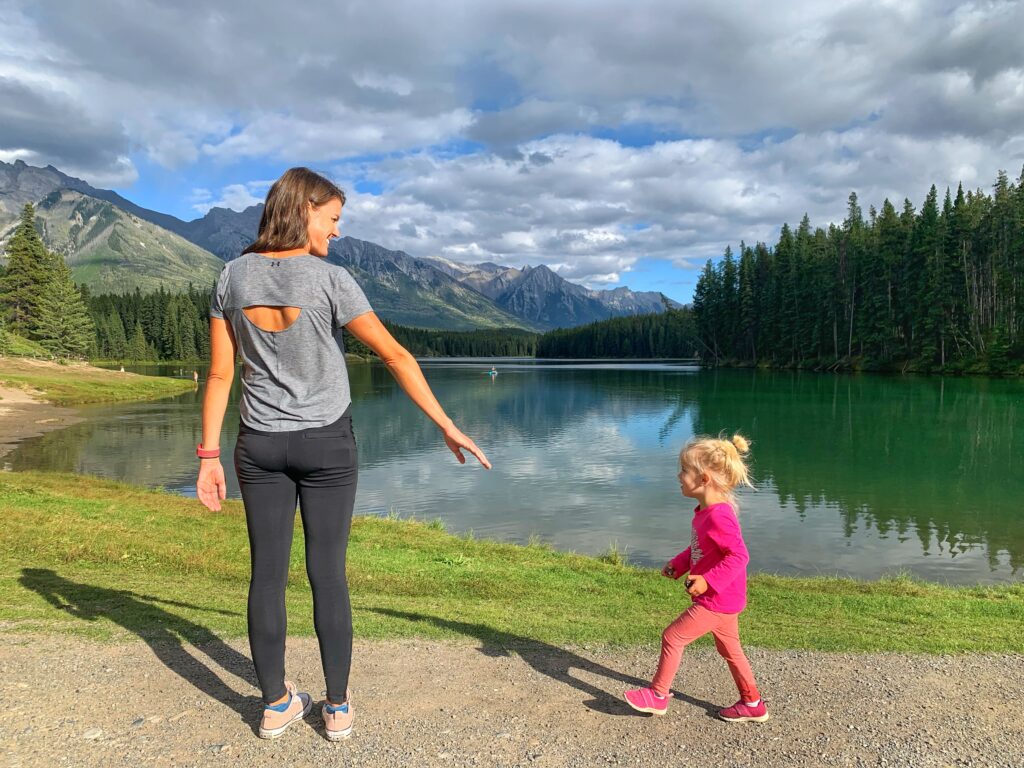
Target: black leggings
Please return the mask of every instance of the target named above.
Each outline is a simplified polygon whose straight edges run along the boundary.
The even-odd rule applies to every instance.
[[[248,600],[248,630],[253,661],[265,704],[285,696],[284,669],[286,622],[285,596],[296,506],[299,500],[305,537],[306,567],[313,594],[315,631],[318,636],[329,701],[336,703],[345,702],[351,661],[352,637],[351,609],[346,576],[345,558],[357,481],[357,452],[348,410],[339,420],[329,426],[288,432],[260,432],[241,425],[234,455],[236,471],[244,503],[250,546],[252,571]]]

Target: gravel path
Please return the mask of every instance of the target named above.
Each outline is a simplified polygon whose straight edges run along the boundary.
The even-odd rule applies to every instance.
[[[323,738],[318,710],[273,742],[253,735],[260,708],[244,641],[201,646],[149,645],[144,642],[100,643],[67,637],[0,635],[0,692],[6,705],[0,713],[0,764],[7,766],[199,766],[216,765],[517,766],[752,766],[1024,766],[1024,658],[972,655],[948,657],[749,651],[773,718],[765,724],[727,724],[713,714],[736,697],[726,666],[710,648],[691,649],[685,658],[669,715],[658,718],[633,714],[621,701],[619,693],[652,673],[653,651],[601,651],[534,646],[511,649],[457,643],[357,641],[352,684],[357,720],[353,738],[335,745]],[[288,649],[289,675],[318,701],[324,689],[314,639],[291,639]]]

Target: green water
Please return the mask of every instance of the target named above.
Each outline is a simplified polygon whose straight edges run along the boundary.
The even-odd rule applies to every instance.
[[[752,438],[757,491],[741,495],[741,516],[754,570],[791,574],[841,574],[869,578],[901,570],[946,583],[1018,581],[1024,573],[1024,382],[1010,380],[821,375],[789,372],[705,371],[668,364],[542,364],[489,360],[423,362],[429,381],[450,414],[486,451],[495,469],[458,465],[441,443],[435,428],[408,402],[381,365],[357,364],[350,368],[361,469],[357,513],[441,518],[450,530],[521,543],[536,535],[560,549],[599,554],[613,543],[636,563],[657,565],[687,546],[690,502],[680,497],[675,479],[677,450],[691,434],[740,430]],[[46,468],[91,473],[194,495],[196,463],[193,450],[200,437],[200,393],[196,392],[167,401],[86,409],[84,423],[25,442],[4,460],[13,468]],[[226,420],[224,450],[231,454],[238,414],[233,405]],[[229,496],[239,496],[229,460]],[[150,369],[145,372],[178,375],[178,369]],[[484,375],[493,363],[498,366],[498,377]]]

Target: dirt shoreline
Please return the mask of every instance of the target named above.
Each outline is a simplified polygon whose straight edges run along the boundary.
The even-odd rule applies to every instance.
[[[26,390],[0,384],[0,459],[14,449],[22,440],[75,424],[82,420],[76,409],[57,406],[44,401],[38,396]]]
[[[724,662],[708,647],[689,650],[676,683],[677,697],[665,717],[636,716],[620,699],[621,691],[647,678],[657,657],[653,649],[608,651],[535,646],[512,649],[438,642],[355,642],[352,686],[357,728],[350,740],[334,745],[324,739],[318,708],[275,741],[262,741],[253,734],[260,708],[245,641],[212,641],[196,646],[156,640],[103,643],[68,637],[8,634],[0,639],[0,689],[7,706],[0,711],[0,762],[12,768],[47,766],[365,765],[372,766],[608,766],[751,766],[1019,766],[1024,752],[1024,665],[1018,655],[929,656],[749,650],[773,718],[765,724],[728,724],[713,716],[718,707],[732,703],[737,696]],[[303,637],[288,642],[289,675],[319,703],[324,689],[316,641]]]

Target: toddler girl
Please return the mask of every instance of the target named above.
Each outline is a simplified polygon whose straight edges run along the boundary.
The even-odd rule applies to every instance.
[[[671,697],[670,688],[686,645],[709,632],[713,634],[717,650],[727,662],[740,694],[738,703],[719,711],[720,718],[731,722],[764,721],[770,717],[756,685],[749,663],[740,645],[738,619],[746,604],[746,568],[749,558],[736,514],[736,502],[732,492],[739,485],[751,485],[744,457],[748,451],[748,440],[735,434],[731,441],[711,438],[694,438],[681,450],[679,480],[682,494],[698,502],[692,522],[690,546],[663,566],[662,575],[675,579],[689,573],[685,585],[694,603],[664,630],[658,668],[650,687],[627,691],[624,697],[631,707],[640,712],[664,715]]]

